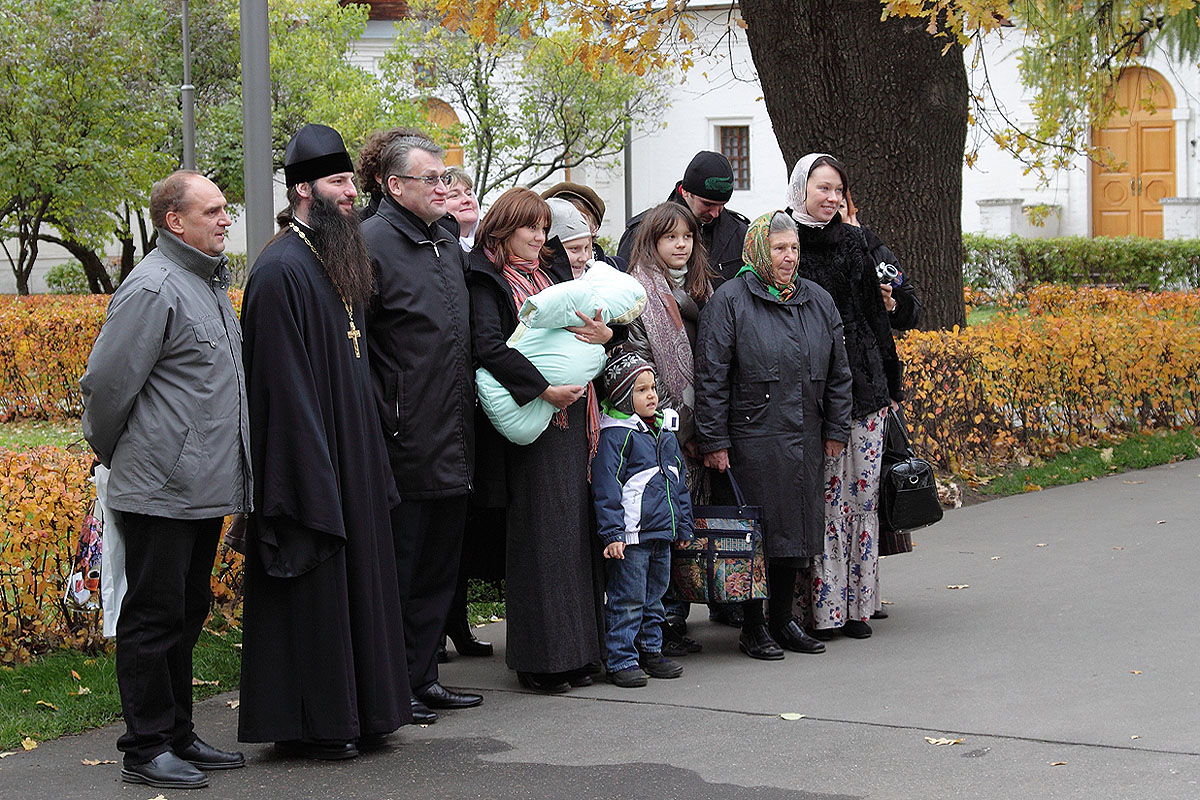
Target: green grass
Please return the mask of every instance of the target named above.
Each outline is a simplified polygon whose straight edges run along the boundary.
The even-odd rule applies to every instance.
[[[503,597],[503,582],[494,583],[471,579],[468,585],[468,619],[471,625],[479,625],[492,621],[493,617],[500,619],[505,618],[505,607]]]
[[[120,702],[116,679],[114,658],[110,653],[95,656],[69,651],[54,652],[25,665],[0,669],[0,750],[20,750],[22,740],[27,736],[39,742],[109,724],[120,718]],[[241,640],[240,630],[230,629],[221,636],[205,630],[194,652],[193,673],[198,680],[218,681],[217,685],[194,686],[196,700],[235,688],[239,682],[240,650],[233,646]],[[91,691],[79,696],[80,686]],[[55,707],[39,705],[37,701],[44,701]],[[80,676],[78,681],[72,674],[72,670]]]
[[[1200,457],[1200,435],[1197,430],[1165,431],[1134,435],[1109,447],[1083,447],[1057,456],[1047,461],[1013,469],[998,476],[979,488],[980,493],[987,496],[1005,496],[1041,488],[1071,484],[1112,474]]]
[[[24,420],[0,424],[0,450],[26,450],[41,446],[50,445],[64,448],[76,441],[82,439],[82,432],[79,420],[54,421],[39,421]]]

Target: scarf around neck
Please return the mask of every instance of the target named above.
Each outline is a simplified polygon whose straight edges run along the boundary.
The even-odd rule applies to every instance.
[[[811,153],[806,155],[797,162],[791,174],[787,198],[788,205],[792,210],[792,217],[799,223],[808,227],[817,228],[824,228],[829,221],[821,221],[808,214],[806,206],[807,182],[815,162],[820,158],[824,157],[835,158],[829,154],[823,153]]]

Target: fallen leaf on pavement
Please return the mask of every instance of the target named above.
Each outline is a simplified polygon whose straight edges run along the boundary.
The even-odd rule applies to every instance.
[[[1139,735],[1131,735],[1131,740],[1136,740],[1141,738],[1141,736]]]
[[[219,685],[219,680],[204,680],[194,677],[193,676],[192,682],[192,686],[215,686]]]
[[[118,762],[114,760],[90,759],[81,759],[81,764],[90,766],[115,764]]]
[[[6,751],[4,752],[0,752],[0,759],[6,758],[10,756],[16,755],[16,751]]]
[[[945,588],[953,590],[964,589],[970,588],[970,584],[959,584],[957,585],[949,585]]]
[[[52,710],[57,711],[58,707],[51,703],[47,701],[43,700],[37,700],[35,704],[46,707]]]
[[[805,715],[791,712],[783,713],[779,715],[782,719],[790,721],[798,720],[804,718]]]
[[[1138,675],[1139,675],[1143,674],[1141,670],[1131,670],[1131,674]]]
[[[1050,766],[1062,766],[1067,765],[1067,762],[1063,761],[1057,761],[1055,762],[1051,762]]]
[[[1123,546],[1115,546],[1114,545],[1113,550],[1117,550],[1119,551],[1124,549]]]
[[[33,739],[29,737],[25,737],[21,743],[22,746],[25,751],[30,751],[37,748],[39,743]]]
[[[1142,480],[1126,480],[1122,483],[1129,485],[1139,485],[1145,482]]]
[[[149,800],[167,800],[167,799],[164,795],[160,794]]]
[[[78,672],[73,669],[69,671],[71,675],[76,681],[81,681],[81,677]]]
[[[226,706],[232,709],[237,709],[240,705],[240,700],[230,700],[226,702]]]
[[[928,743],[936,746],[940,746],[961,744],[964,739],[953,739],[942,737],[936,738],[926,736],[925,739]]]
[[[1035,547],[1042,548],[1047,547],[1049,543],[1038,543]]]
[[[1160,524],[1166,524],[1167,520],[1163,519],[1165,520],[1158,520],[1157,519],[1156,524],[1162,525]]]
[[[1002,557],[998,556],[993,556],[992,555],[991,560],[1001,560]]]

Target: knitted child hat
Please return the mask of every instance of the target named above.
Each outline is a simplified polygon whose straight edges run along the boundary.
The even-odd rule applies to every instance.
[[[634,413],[633,404],[633,389],[638,375],[645,370],[654,373],[654,366],[635,353],[625,353],[610,359],[603,372],[603,381],[609,403],[620,412],[631,415]]]

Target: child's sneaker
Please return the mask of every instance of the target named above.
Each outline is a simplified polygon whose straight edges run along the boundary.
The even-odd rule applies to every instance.
[[[645,687],[648,682],[647,674],[640,667],[631,667],[620,671],[607,673],[608,681],[621,688],[638,688]]]
[[[639,658],[639,663],[644,671],[654,678],[669,679],[680,677],[683,671],[682,665],[665,657],[660,653],[642,653]]]

